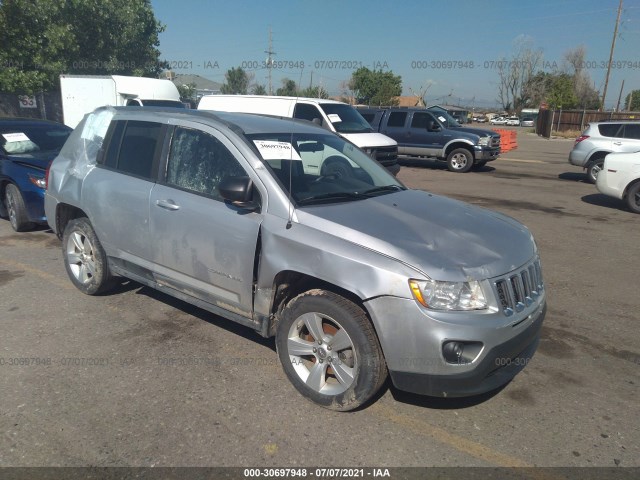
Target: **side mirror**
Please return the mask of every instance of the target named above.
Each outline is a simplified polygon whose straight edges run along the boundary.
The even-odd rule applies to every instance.
[[[252,210],[256,210],[258,206],[253,200],[253,184],[251,180],[248,176],[242,176],[238,177],[228,176],[223,179],[219,185],[219,191],[223,199],[240,208]]]
[[[428,130],[432,132],[437,132],[441,131],[441,127],[439,124],[435,123],[429,126]]]

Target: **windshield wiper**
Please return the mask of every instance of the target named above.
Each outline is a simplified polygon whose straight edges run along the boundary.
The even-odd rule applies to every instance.
[[[360,200],[368,197],[360,193],[354,192],[331,192],[303,198],[298,200],[298,204],[303,205],[303,204],[307,205],[317,203],[321,203],[334,200],[341,201],[345,201]]]
[[[393,192],[405,190],[405,188],[399,185],[386,185],[382,186],[375,187],[359,193],[362,195],[366,195],[368,196],[376,193]]]

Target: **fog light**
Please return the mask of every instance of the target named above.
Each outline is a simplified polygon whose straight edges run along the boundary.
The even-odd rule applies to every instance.
[[[449,341],[443,345],[443,355],[445,360],[449,363],[463,363],[462,357],[464,350],[464,346],[461,342],[453,341]]]
[[[483,346],[482,342],[472,341],[446,341],[442,347],[442,354],[446,362],[451,364],[464,365],[469,364],[475,361],[483,350]]]

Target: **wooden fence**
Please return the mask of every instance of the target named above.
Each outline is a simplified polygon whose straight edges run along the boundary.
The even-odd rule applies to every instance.
[[[583,131],[589,123],[594,122],[617,120],[635,120],[640,121],[640,112],[621,112],[589,110],[541,110],[538,116],[536,128],[536,132],[543,137],[549,138],[554,132],[575,131]]]

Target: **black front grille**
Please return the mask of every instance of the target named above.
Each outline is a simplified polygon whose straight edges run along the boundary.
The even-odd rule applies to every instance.
[[[384,165],[394,164],[397,163],[397,146],[392,146],[388,147],[376,147],[372,154],[377,161]]]

